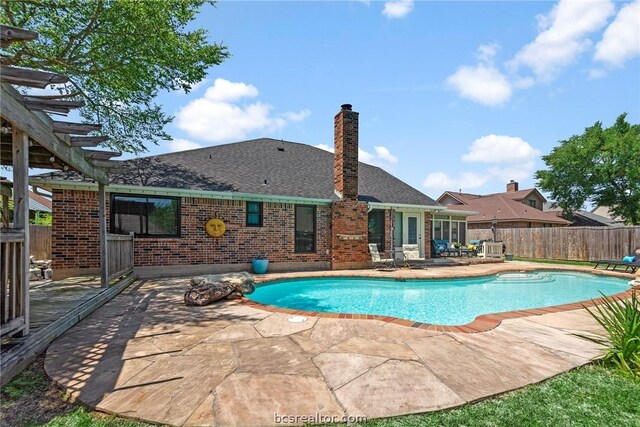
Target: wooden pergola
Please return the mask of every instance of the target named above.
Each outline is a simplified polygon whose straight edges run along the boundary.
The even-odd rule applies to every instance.
[[[0,164],[13,166],[13,182],[14,216],[11,228],[2,228],[1,237],[2,252],[0,258],[2,269],[0,280],[1,337],[29,334],[29,245],[28,176],[30,167],[61,170],[73,170],[96,181],[99,187],[99,223],[101,279],[103,288],[108,286],[107,255],[105,209],[105,187],[108,183],[108,176],[98,163],[122,154],[118,152],[91,150],[82,147],[94,147],[109,138],[102,136],[86,136],[91,132],[101,130],[100,124],[73,123],[54,120],[48,114],[67,115],[72,109],[84,107],[84,102],[72,99],[73,95],[46,96],[22,95],[13,86],[45,89],[48,85],[65,83],[69,80],[66,76],[55,73],[0,65],[0,119],[1,123],[0,154]],[[0,44],[3,48],[14,42],[26,42],[37,38],[37,33],[22,29],[0,25]]]

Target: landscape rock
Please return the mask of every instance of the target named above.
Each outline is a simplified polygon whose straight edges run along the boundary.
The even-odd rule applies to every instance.
[[[190,282],[191,288],[186,291],[184,297],[185,304],[189,306],[203,306],[224,298],[229,299],[240,299],[244,295],[249,294],[255,291],[255,282],[253,276],[245,272],[220,274],[193,277]]]
[[[226,296],[227,301],[228,300],[231,300],[240,299],[244,296],[239,292],[235,291]]]
[[[239,292],[243,295],[247,295],[253,293],[255,290],[255,280],[253,276],[246,272],[238,272],[234,273],[216,274],[212,275],[198,276],[191,279],[191,286],[197,286],[214,283],[222,283],[231,286],[234,290]]]
[[[185,306],[203,306],[219,300],[226,297],[235,290],[230,285],[217,282],[218,283],[212,283],[193,286],[185,292],[184,297]]]

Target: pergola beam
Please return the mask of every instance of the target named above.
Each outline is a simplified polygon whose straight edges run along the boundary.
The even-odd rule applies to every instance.
[[[78,147],[73,147],[53,132],[53,121],[45,114],[38,114],[27,109],[23,104],[20,94],[8,84],[2,83],[0,97],[0,109],[2,117],[16,127],[26,132],[36,142],[48,150],[71,168],[101,183],[108,184],[108,175],[85,158],[82,149]]]
[[[43,89],[52,84],[61,84],[69,81],[68,77],[64,75],[55,73],[0,65],[0,82]]]
[[[12,42],[29,41],[38,38],[38,33],[33,31],[23,29],[6,25],[0,25],[0,47],[5,48],[9,46]]]
[[[70,143],[72,147],[94,147],[110,139],[108,136],[87,136],[83,137],[73,136],[70,139]]]
[[[113,157],[118,157],[122,155],[122,152],[112,151],[87,150],[84,150],[86,157],[94,159],[107,160]]]
[[[67,114],[73,109],[85,106],[85,102],[81,100],[71,100],[49,99],[36,98],[28,96],[24,96],[24,103],[27,108],[31,110],[36,110]]]
[[[91,132],[101,130],[102,125],[100,124],[77,123],[57,121],[53,121],[53,127],[52,125],[53,132],[59,133],[72,134],[86,135]]]

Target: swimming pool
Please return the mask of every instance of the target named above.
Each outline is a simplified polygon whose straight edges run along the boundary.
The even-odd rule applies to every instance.
[[[496,275],[457,279],[398,279],[353,277],[320,277],[266,282],[247,298],[260,303],[293,309],[322,312],[381,315],[406,319],[419,322],[443,325],[460,325],[470,323],[479,315],[507,311],[546,307],[583,301],[600,297],[600,292],[609,295],[629,290],[626,279],[574,272],[535,271],[523,273],[503,273]]]

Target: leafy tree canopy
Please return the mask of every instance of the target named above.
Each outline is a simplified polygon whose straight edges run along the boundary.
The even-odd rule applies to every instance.
[[[596,122],[593,126],[586,128],[582,135],[575,135],[563,141],[547,155],[543,157],[548,169],[537,171],[535,176],[541,189],[549,193],[566,215],[584,206],[586,201],[602,206],[608,206],[613,214],[621,217],[629,224],[640,225],[640,125],[626,122],[626,113],[619,116],[612,127],[604,129],[601,122]]]
[[[84,121],[103,124],[102,133],[111,137],[106,146],[134,153],[146,151],[145,143],[171,139],[163,127],[173,119],[164,113],[154,100],[159,90],[190,90],[193,85],[204,78],[208,67],[219,64],[229,56],[226,46],[209,42],[207,31],[200,29],[187,31],[186,27],[195,17],[204,3],[215,4],[206,0],[173,0],[151,1],[121,0],[35,0],[15,1],[1,0],[0,23],[39,32],[39,39],[29,42],[12,44],[2,55],[4,64],[57,72],[70,76],[70,83],[58,88],[62,93],[77,93],[87,105],[79,111]]]

